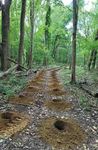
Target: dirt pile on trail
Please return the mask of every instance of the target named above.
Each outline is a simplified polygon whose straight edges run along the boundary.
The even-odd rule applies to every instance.
[[[9,102],[15,104],[29,105],[33,105],[35,103],[35,99],[34,94],[37,94],[39,92],[43,92],[42,86],[42,82],[44,82],[44,76],[45,72],[44,71],[40,71],[42,72],[39,72],[35,78],[29,82],[27,87],[23,90],[23,92],[17,96],[11,97],[9,98]]]
[[[10,96],[9,102],[13,104],[17,104],[28,105],[33,105],[35,101],[32,97],[28,97],[28,96],[21,94],[22,95],[11,97]]]
[[[68,94],[61,83],[57,75],[58,68],[53,70],[49,70],[45,71],[43,70],[37,73],[36,77],[29,82],[22,92],[17,95],[13,97],[9,98],[9,102],[16,105],[16,104],[20,105],[28,105],[33,106],[30,108],[33,108],[34,104],[39,107],[37,108],[42,110],[44,105],[48,109],[59,112],[64,111],[64,112],[69,110],[73,108],[73,104],[66,99],[66,97]],[[54,148],[60,150],[58,149],[67,150],[74,149],[79,145],[85,140],[86,135],[84,131],[74,119],[70,118],[66,118],[62,119],[64,117],[58,118],[56,117],[58,116],[52,117],[47,116],[49,117],[45,118],[40,122],[37,130],[39,135],[40,135],[41,139],[49,144]],[[22,114],[18,112],[4,112],[6,113],[1,113],[0,118],[0,133],[1,137],[9,137],[14,134],[26,127],[26,126],[29,122],[29,121],[28,117],[27,117]],[[40,96],[37,100],[35,95]],[[51,98],[50,100],[47,98]]]
[[[50,144],[57,150],[57,149],[60,150],[60,149],[65,150],[71,150],[75,149],[75,147],[82,143],[86,137],[86,135],[82,128],[79,125],[75,120],[71,119],[72,118],[67,119],[55,118],[51,117],[49,118],[45,118],[41,123],[38,131],[41,136],[43,139],[44,140]]]
[[[25,115],[25,116],[24,118],[24,114],[17,112],[11,112],[13,111],[9,112],[8,111],[6,112],[0,112],[0,138],[4,138],[8,137],[7,138],[16,133],[19,131],[20,131],[27,126],[27,125],[29,121],[29,117]]]
[[[79,145],[85,140],[86,136],[85,132],[84,131],[75,120],[71,118],[64,119],[53,117],[49,117],[51,118],[45,118],[40,124],[39,129],[38,127],[38,132],[43,140],[47,142],[47,143],[51,145],[57,150],[57,149],[68,150],[72,149],[72,150],[77,146]],[[57,76],[56,71],[52,70],[48,79],[48,84],[47,82],[48,89],[47,93],[56,98],[50,99],[52,100],[47,100],[44,104],[44,106],[51,110],[53,110],[58,112],[63,111],[67,111],[73,108],[73,104],[69,102],[65,99],[63,98],[66,98],[67,93],[64,88]],[[59,98],[60,96],[60,100]]]
[[[2,113],[1,111],[0,116],[0,138],[10,137],[11,136],[26,127],[26,126],[29,122],[29,117],[28,117],[25,115],[21,113],[17,112],[6,112]],[[37,74],[36,78],[29,82],[29,83],[25,89],[18,95],[11,97],[8,99],[9,103],[13,104],[24,105],[34,105],[35,103],[34,93],[38,93],[38,92],[43,90],[41,90],[42,82],[44,82],[44,71],[42,71]]]
[[[45,106],[50,109],[56,111],[66,111],[72,109],[73,105],[71,103],[64,100],[58,99],[52,99],[54,100],[47,101],[45,102]]]

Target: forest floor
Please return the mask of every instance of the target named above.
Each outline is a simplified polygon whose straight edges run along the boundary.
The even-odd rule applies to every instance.
[[[54,150],[52,149],[59,150],[98,150],[98,111],[97,106],[98,98],[94,98],[94,97],[83,90],[79,88],[75,85],[71,85],[68,81],[70,80],[70,71],[64,68],[60,70],[57,67],[53,69],[46,69],[39,71],[35,77],[29,77],[30,81],[27,86],[24,83],[24,89],[20,92],[17,91],[17,95],[13,97],[6,99],[1,99],[0,104],[0,111],[3,112],[7,111],[12,112],[20,113],[24,114],[24,116],[29,116],[28,119],[29,120],[25,127],[23,125],[18,132],[13,127],[20,123],[21,126],[21,118],[18,118],[17,121],[10,122],[7,125],[7,129],[12,128],[11,132],[13,133],[12,136],[6,137],[6,138],[0,135],[0,150]],[[95,79],[89,75],[89,79],[91,77],[90,82],[94,82],[91,79]],[[55,121],[61,121],[56,126]],[[86,74],[84,78],[88,79],[88,74]],[[85,73],[80,71],[80,74]],[[78,76],[80,81],[81,76]],[[1,127],[0,131],[3,130]],[[0,132],[1,133],[5,133],[4,132]]]

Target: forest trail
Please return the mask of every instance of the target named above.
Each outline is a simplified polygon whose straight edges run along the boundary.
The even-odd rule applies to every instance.
[[[9,110],[7,111],[14,112],[18,112],[25,116],[29,116],[28,119],[29,121],[25,122],[24,127],[20,122],[21,129],[20,127],[20,132],[17,132],[17,128],[13,128],[13,126],[16,126],[19,122],[15,124],[15,122],[10,122],[8,127],[6,128],[10,128],[10,124],[11,125],[14,131],[13,130],[12,134],[15,133],[14,135],[4,140],[0,137],[0,150],[52,150],[54,146],[56,150],[68,150],[72,149],[83,150],[97,150],[98,142],[98,137],[96,137],[97,127],[97,121],[92,118],[79,107],[77,100],[73,98],[73,96],[69,90],[65,87],[63,85],[59,77],[59,68],[54,68],[52,69],[48,69],[40,71],[37,74],[28,84],[26,88],[17,96],[11,97],[6,105],[2,106],[2,111]],[[20,117],[18,121],[25,121],[21,118]]]

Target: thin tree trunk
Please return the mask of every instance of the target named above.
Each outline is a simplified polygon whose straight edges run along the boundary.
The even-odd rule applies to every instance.
[[[47,0],[47,6],[46,4],[47,9],[45,23],[45,49],[48,50],[50,49],[50,37],[49,28],[51,23],[50,14],[51,16],[51,11],[50,0]],[[47,54],[45,54],[44,59],[43,61],[47,62],[46,63],[46,67],[48,62]],[[44,63],[45,62],[43,62],[43,63]]]
[[[24,33],[25,29],[24,31],[25,25],[24,27],[25,19],[26,5],[26,0],[22,0],[21,14],[20,21],[20,36],[19,45],[18,58],[18,66],[17,70],[21,70],[20,65],[22,65],[23,52],[24,46]]]
[[[96,62],[97,52],[95,49],[93,56],[92,65],[92,69],[95,69]]]
[[[75,83],[76,81],[76,37],[77,29],[78,15],[78,0],[73,0],[73,29],[72,42],[72,70],[71,79],[71,83]]]
[[[30,42],[31,42],[29,54],[29,62],[28,60],[29,64],[29,69],[33,68],[32,67],[32,54],[34,46],[34,0],[31,0],[30,3],[30,19],[31,25],[31,29]]]
[[[89,72],[91,68],[94,69],[96,64],[97,50],[95,49],[94,48],[91,52],[89,61],[88,66],[88,67]],[[94,40],[97,41],[98,39],[98,31],[97,29],[96,35]]]
[[[56,35],[54,42],[54,45],[52,55],[53,58],[56,59],[56,53],[58,45],[57,40],[58,42],[59,36],[60,35]]]
[[[86,64],[86,55],[84,53],[84,68]]]
[[[94,50],[91,51],[89,62],[88,65],[88,70],[90,71],[93,58],[93,56]]]
[[[51,21],[50,17],[51,13],[50,0],[47,0],[47,10],[46,15],[45,28],[45,45],[48,50],[50,46],[50,36],[49,29],[51,22]]]
[[[6,71],[7,70],[9,66],[8,59],[7,59],[9,55],[9,34],[10,20],[10,6],[12,1],[10,0],[6,0],[6,2],[3,6],[2,4],[2,42],[1,57],[1,69],[2,71]]]

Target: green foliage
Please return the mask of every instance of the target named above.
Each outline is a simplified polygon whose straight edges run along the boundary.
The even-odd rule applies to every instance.
[[[85,98],[86,97],[82,96],[80,97],[79,98],[79,102],[81,107],[86,108],[88,108],[88,103]]]
[[[47,1],[45,1],[35,0],[35,8],[34,37],[34,41],[33,46],[34,44],[33,57],[33,63],[36,64],[43,64],[44,58],[47,53],[47,56],[50,64],[55,62],[56,63],[64,63],[68,64],[70,62],[71,64],[72,38],[72,26],[70,26],[72,23],[72,4],[69,5],[71,6],[64,6],[62,0],[51,0],[50,6],[51,14],[50,12],[51,15],[48,21],[49,21],[50,44],[50,48],[46,54],[45,49],[45,20],[47,9]],[[84,0],[80,0],[79,3],[79,16],[78,23],[77,44],[77,64],[80,65],[84,65],[84,56],[86,60],[86,63],[88,63],[88,59],[90,54],[91,49],[98,49],[98,42],[96,41],[97,42],[94,41],[96,32],[98,29],[98,19],[97,21],[98,15],[98,4],[97,0],[93,5],[94,5],[94,10],[87,11],[85,8],[85,4]],[[11,18],[10,25],[10,51],[11,57],[17,61],[18,54],[19,40],[20,21],[21,7],[21,0],[15,0],[13,1],[12,1],[10,17]],[[24,65],[26,65],[27,67],[26,57],[29,51],[30,47],[30,1],[27,1],[26,9],[25,30],[24,54]],[[53,58],[53,51],[54,47],[55,39],[58,34],[59,37],[56,43],[56,58]],[[1,17],[0,15],[0,19],[1,21]]]
[[[90,105],[89,104],[86,98],[82,96],[79,98],[79,100],[80,106],[86,111],[91,111]]]
[[[48,50],[47,55],[49,62],[49,64],[55,61],[52,56],[52,50],[54,45],[53,45],[55,37],[57,34],[60,35],[61,38],[59,43],[59,47],[58,51],[61,51],[61,53],[59,53],[60,57],[60,59],[57,58],[58,62],[65,62],[64,58],[63,56],[67,53],[65,52],[64,52],[65,42],[66,42],[65,40],[68,33],[67,28],[65,27],[69,22],[71,20],[72,14],[68,8],[64,7],[64,6],[61,0],[57,1],[51,1],[51,5],[49,11],[51,8],[51,14],[49,22],[51,21],[49,29],[49,32],[51,36],[50,39],[50,50]],[[35,23],[34,42],[33,59],[33,63],[42,64],[43,64],[44,58],[45,54],[46,56],[45,47],[45,19],[47,8],[47,4],[46,2],[44,3],[38,0],[39,1],[35,1]],[[16,0],[12,2],[11,9],[11,14],[10,33],[10,49],[11,57],[17,61],[18,54],[19,40],[20,21],[21,7],[21,2],[20,0]],[[28,0],[27,3],[26,10],[25,29],[25,33],[24,52],[24,60],[28,59],[26,57],[30,48],[30,4]],[[68,50],[66,49],[65,49],[66,52]],[[58,19],[59,17],[59,21]]]
[[[8,97],[14,95],[14,94],[19,92],[19,91],[25,87],[26,83],[26,78],[21,77],[23,78],[19,78],[13,75],[10,76],[6,79],[8,80],[4,80],[0,81],[0,93],[1,93]]]

